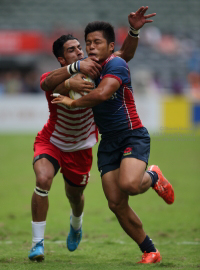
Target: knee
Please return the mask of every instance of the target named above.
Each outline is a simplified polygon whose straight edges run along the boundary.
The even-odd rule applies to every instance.
[[[121,190],[129,195],[136,195],[140,193],[140,184],[138,180],[139,179],[132,179],[128,181],[121,181],[119,184],[119,186]]]
[[[48,191],[50,190],[53,178],[52,176],[44,173],[39,173],[38,175],[37,173],[36,180],[36,186],[44,190],[48,190]]]
[[[118,216],[122,213],[124,213],[124,211],[125,205],[123,201],[121,202],[115,202],[109,201],[108,204],[109,208],[114,214]]]

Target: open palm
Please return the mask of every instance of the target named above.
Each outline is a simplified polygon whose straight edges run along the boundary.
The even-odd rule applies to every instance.
[[[156,13],[148,14],[150,15],[145,15],[146,11],[148,10],[148,6],[144,7],[140,7],[135,13],[133,12],[129,14],[128,18],[130,26],[137,30],[141,28],[144,24],[153,22],[153,20],[147,20],[150,18],[156,15]]]

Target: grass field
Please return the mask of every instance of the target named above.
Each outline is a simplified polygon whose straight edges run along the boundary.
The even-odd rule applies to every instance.
[[[100,178],[96,165],[96,146],[94,150],[94,161],[91,176],[91,180],[85,192],[84,231],[83,239],[77,251],[70,253],[65,246],[65,241],[69,228],[69,218],[70,210],[68,202],[65,197],[63,180],[60,174],[55,177],[49,197],[50,203],[45,238],[45,261],[41,263],[34,263],[29,261],[27,256],[31,246],[31,221],[30,202],[35,183],[34,173],[32,169],[32,146],[35,135],[0,135],[0,142],[0,264],[0,269],[35,269],[78,269],[83,270],[90,269],[94,270],[121,269],[174,269],[200,269],[200,136],[170,136],[152,137],[150,164],[159,164],[165,175],[170,180],[174,187],[176,195],[175,203],[169,207],[152,189],[144,194],[130,198],[130,204],[143,221],[144,228],[148,235],[152,238],[163,257],[162,263],[153,265],[137,265],[136,261],[140,260],[141,253],[137,245],[123,232],[116,219],[107,206],[107,202],[102,191]]]

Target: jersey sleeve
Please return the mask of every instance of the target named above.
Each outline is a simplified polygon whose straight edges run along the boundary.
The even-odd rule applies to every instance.
[[[130,82],[130,72],[126,62],[121,58],[119,57],[115,57],[107,63],[105,71],[103,75],[102,79],[108,77],[114,78],[118,80],[120,84],[120,85],[125,84]]]
[[[46,78],[50,73],[51,72],[47,72],[43,74],[42,74],[40,78],[40,86],[43,91],[44,89],[42,88],[42,84]]]

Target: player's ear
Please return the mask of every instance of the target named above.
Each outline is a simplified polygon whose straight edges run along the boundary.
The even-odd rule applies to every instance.
[[[61,66],[65,66],[66,65],[66,61],[63,57],[59,57],[57,58],[59,62],[61,65]]]
[[[114,42],[111,42],[109,45],[109,51],[112,53],[114,50],[114,44],[115,46]]]

